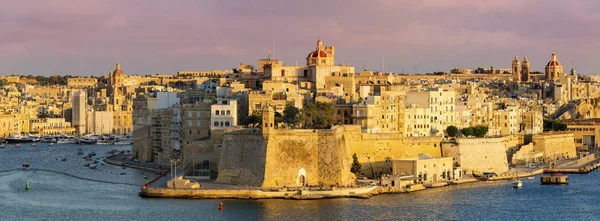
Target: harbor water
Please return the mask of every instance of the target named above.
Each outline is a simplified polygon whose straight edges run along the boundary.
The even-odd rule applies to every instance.
[[[520,220],[600,220],[600,173],[580,174],[569,174],[569,185],[540,185],[539,177],[533,180],[523,179],[523,189],[512,189],[510,181],[482,182],[433,189],[407,194],[393,194],[376,196],[369,199],[334,199],[301,201],[295,200],[193,200],[171,199],[147,199],[138,197],[140,186],[146,182],[145,177],[154,178],[156,174],[134,169],[99,163],[96,171],[83,165],[90,162],[83,160],[81,155],[77,155],[77,149],[82,148],[86,154],[94,151],[99,159],[112,149],[129,150],[132,145],[83,145],[67,144],[51,146],[42,143],[33,148],[29,143],[17,148],[10,144],[0,150],[0,220]],[[32,168],[27,170],[20,169],[24,162],[28,162]],[[224,211],[218,210],[219,202],[224,202]],[[28,180],[31,190],[24,189]]]

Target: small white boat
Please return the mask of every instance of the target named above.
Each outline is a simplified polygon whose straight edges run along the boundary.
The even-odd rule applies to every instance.
[[[54,146],[55,143],[51,143],[48,145],[53,146]]]
[[[90,164],[89,167],[91,169],[97,169],[97,165],[95,164]]]
[[[32,143],[31,146],[32,147],[36,147],[37,146],[36,143]]]
[[[21,145],[22,144],[19,143],[15,144],[15,147],[20,147]]]
[[[532,176],[531,176],[526,178],[529,180],[534,180],[536,178]]]
[[[522,181],[519,179],[514,179],[512,182],[512,187],[515,188],[522,188]]]

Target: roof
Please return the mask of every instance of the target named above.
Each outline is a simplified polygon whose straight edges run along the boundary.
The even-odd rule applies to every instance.
[[[329,57],[328,53],[322,50],[317,50],[312,52],[307,56],[310,57],[314,57],[312,58],[321,57]]]

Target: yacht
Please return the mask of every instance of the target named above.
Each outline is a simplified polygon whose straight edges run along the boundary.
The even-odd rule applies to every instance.
[[[97,169],[97,165],[95,164],[90,164],[89,167],[91,169]]]
[[[11,134],[6,140],[7,143],[13,143],[17,144],[24,143],[30,143],[34,142],[34,139],[28,135],[22,136],[18,134]]]
[[[59,137],[58,136],[56,143],[61,144],[71,144],[75,143],[75,138],[72,136],[68,136],[64,135]]]
[[[88,137],[83,137],[85,138],[80,138],[78,141],[79,144],[94,144],[98,143],[98,140],[94,138]]]

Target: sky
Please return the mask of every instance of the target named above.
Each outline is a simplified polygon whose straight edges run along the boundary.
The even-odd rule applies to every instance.
[[[521,60],[527,55],[534,71],[542,71],[554,51],[567,72],[575,65],[578,73],[591,74],[600,73],[600,64],[595,53],[600,51],[600,4],[595,0],[501,0],[296,0],[58,0],[48,1],[26,0],[0,0],[0,75],[19,74],[46,75],[64,74],[79,75],[107,75],[119,61],[125,74],[168,73],[236,68],[239,63],[256,65],[258,59],[266,58],[269,50],[273,50],[273,56],[288,65],[304,64],[306,55],[315,49],[317,39],[321,39],[325,45],[335,45],[336,63],[356,66],[356,71],[364,69],[400,73],[422,73],[449,70],[456,67],[476,68],[483,67],[509,68],[515,55]]]

